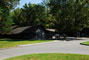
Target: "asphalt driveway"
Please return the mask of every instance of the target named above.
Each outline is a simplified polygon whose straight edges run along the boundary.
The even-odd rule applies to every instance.
[[[27,54],[40,53],[68,53],[81,54],[88,54],[89,56],[89,46],[80,45],[81,42],[89,41],[89,39],[86,38],[86,40],[84,37],[82,41],[82,37],[80,40],[76,40],[64,41],[57,40],[52,42],[46,43],[37,44],[29,45],[25,45],[19,46],[15,48],[11,48],[0,50],[0,60],[1,60],[11,57],[22,55]]]

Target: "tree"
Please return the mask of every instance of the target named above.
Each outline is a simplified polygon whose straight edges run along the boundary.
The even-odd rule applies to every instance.
[[[32,4],[29,3],[28,5],[26,4],[25,3],[23,10],[22,8],[22,13],[21,13],[24,18],[24,25],[31,25],[32,26],[42,24],[44,23],[44,18],[46,15],[45,9],[44,6],[40,5]]]
[[[57,29],[65,33],[70,33],[68,32],[73,31],[73,33],[80,31],[84,28],[88,26],[89,26],[88,23],[89,25],[89,13],[88,15],[89,11],[89,1],[87,0],[49,0],[49,1],[48,5],[50,9],[50,13],[54,16],[56,16],[57,23],[56,21],[55,25],[56,29]]]
[[[10,10],[14,8],[17,4],[19,1],[20,0],[0,0],[0,15],[1,13],[0,18],[0,34],[7,34],[11,32],[11,23],[12,25],[11,20],[9,14]]]
[[[22,9],[20,8],[18,8],[16,9],[10,13],[10,14],[12,18],[14,23],[12,24],[17,25],[21,25],[23,22]]]
[[[47,14],[47,12],[45,6],[44,6],[40,4],[41,5],[37,4],[38,5],[34,4],[30,4],[29,2],[28,6],[26,3],[23,8],[20,9],[20,8],[15,9],[12,13],[12,17],[15,24],[20,26],[24,26],[31,25],[29,26],[43,25],[48,28],[50,28],[54,26],[54,22],[56,21],[54,16],[51,14]]]

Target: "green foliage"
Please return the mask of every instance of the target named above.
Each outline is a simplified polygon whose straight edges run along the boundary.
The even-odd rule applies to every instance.
[[[2,20],[2,16],[3,12],[2,13],[3,10],[0,6],[0,22]]]
[[[47,4],[49,7],[51,15],[52,13],[54,17],[55,15],[56,17],[57,23],[56,21],[55,27],[59,30],[65,33],[72,31],[75,32],[81,31],[83,28],[88,27],[89,27],[89,13],[88,15],[89,11],[89,1],[85,0],[55,0],[57,1],[53,0],[55,1],[49,0],[48,4]]]
[[[45,6],[41,5],[37,4],[39,5],[29,3],[28,6],[26,3],[23,8],[20,9],[20,8],[15,9],[12,13],[11,11],[12,15],[11,13],[12,17],[13,20],[16,26],[17,25],[24,26],[22,25],[27,26],[28,25],[33,26],[40,25],[41,24],[48,28],[50,28],[54,26],[56,21],[55,17],[51,14],[47,14],[47,12]]]
[[[44,21],[45,14],[45,10],[44,6],[32,4],[27,4],[29,5],[25,4],[24,8],[22,10],[23,12],[22,13],[26,20],[26,24],[29,25],[34,25],[37,24],[35,25],[42,24]]]
[[[53,14],[47,14],[49,15],[45,17],[45,21],[44,26],[48,28],[53,28],[56,22],[55,16],[51,15]]]
[[[0,0],[0,7],[3,7],[5,10],[5,8],[11,10],[9,9],[13,9],[18,3],[19,5],[19,0]]]
[[[9,14],[9,11],[14,8],[17,4],[19,0],[0,0],[0,34],[6,34],[10,33],[12,29],[11,28],[12,22],[11,18]]]
[[[13,12],[10,13],[10,14],[14,23],[13,24],[17,25],[21,24],[21,23],[23,20],[21,16],[23,15],[21,15],[22,11],[20,8],[15,9]]]
[[[11,24],[12,26],[12,21],[10,17],[7,17],[7,20],[3,20],[0,25],[2,26],[0,28],[1,34],[8,34],[12,31]]]

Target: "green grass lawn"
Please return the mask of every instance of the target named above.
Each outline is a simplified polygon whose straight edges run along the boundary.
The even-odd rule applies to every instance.
[[[19,45],[30,44],[35,43],[39,43],[53,41],[51,40],[19,40],[7,39],[0,39],[0,50],[2,48],[6,48],[15,47]]]
[[[89,55],[85,55],[73,54],[67,54],[53,53],[46,53],[48,54],[44,53],[46,54],[36,54],[26,55],[14,57],[6,59],[4,60],[89,60]]]
[[[80,43],[84,45],[89,45],[89,41],[86,42]]]

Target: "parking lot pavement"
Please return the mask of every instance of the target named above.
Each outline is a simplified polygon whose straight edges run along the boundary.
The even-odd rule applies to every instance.
[[[20,46],[13,48],[11,48],[0,50],[0,60],[6,59],[7,58],[21,55],[28,54],[41,53],[67,53],[80,54],[85,54],[89,55],[89,46],[80,45],[81,42],[89,41],[89,39],[87,38],[82,38],[79,40],[71,40],[67,41],[63,40],[65,41],[60,40],[56,40],[52,42],[48,43],[35,44],[24,46]]]

